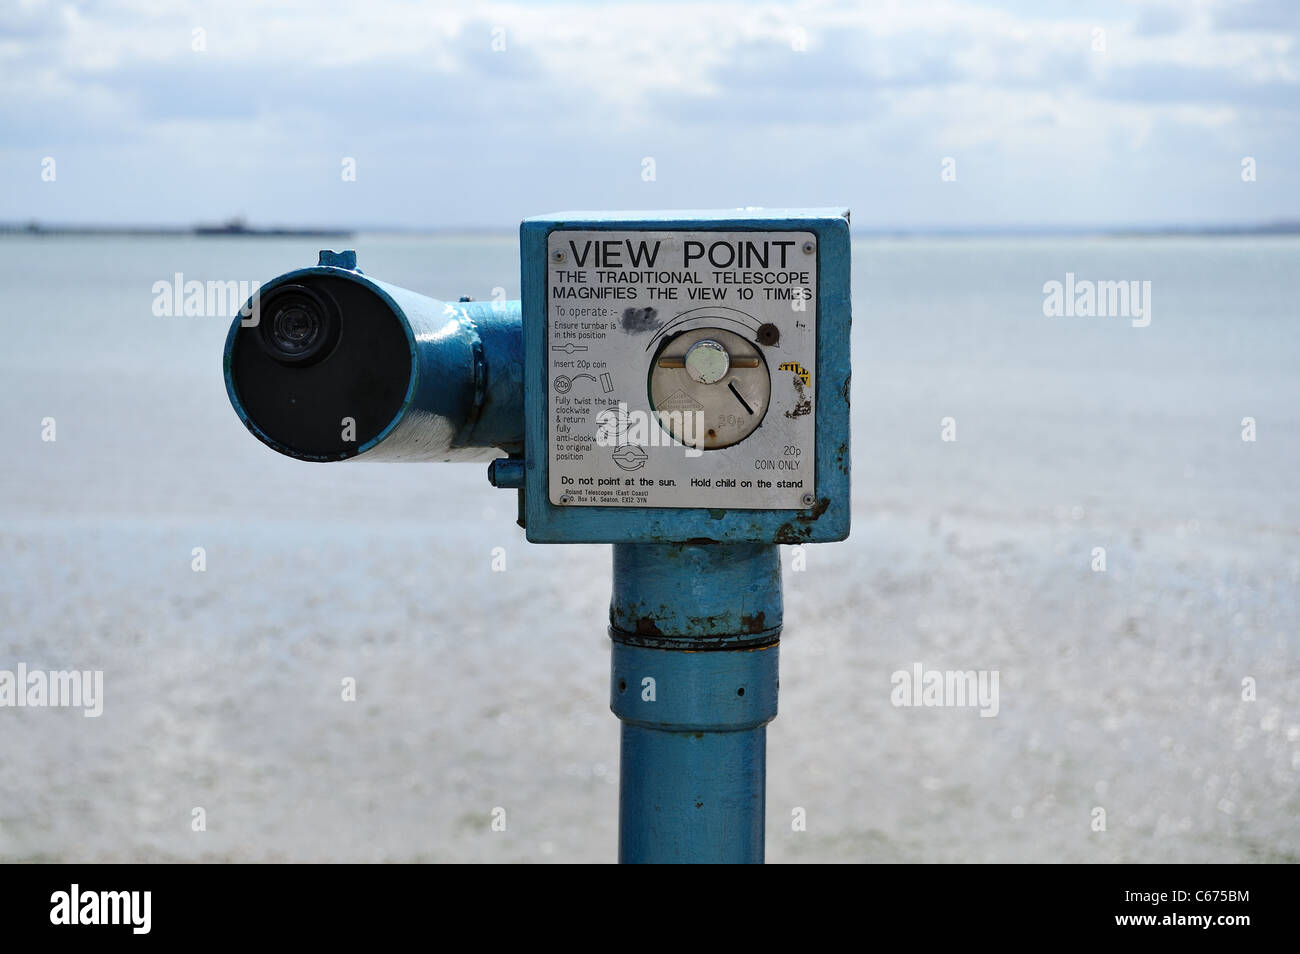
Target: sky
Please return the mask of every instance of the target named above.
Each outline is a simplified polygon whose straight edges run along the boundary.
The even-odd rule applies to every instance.
[[[742,2],[480,3],[302,0],[200,2],[0,0],[0,222],[186,225],[243,216],[254,225],[510,229],[526,216],[563,210],[804,206],[850,207],[856,227],[892,230],[1226,224],[1300,219],[1300,0],[1195,0],[1144,2]]]

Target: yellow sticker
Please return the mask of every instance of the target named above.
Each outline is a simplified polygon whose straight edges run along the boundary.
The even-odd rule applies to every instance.
[[[779,365],[779,370],[786,371],[791,371],[802,379],[805,386],[810,386],[810,372],[797,362],[786,362]]]

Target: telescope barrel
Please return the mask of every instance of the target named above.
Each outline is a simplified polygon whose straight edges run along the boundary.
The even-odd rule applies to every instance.
[[[283,275],[261,287],[235,320],[227,338],[224,359],[225,382],[232,405],[251,433],[274,450],[300,460],[469,461],[522,453],[524,438],[522,334],[520,301],[446,303],[364,276],[349,253],[322,253],[322,264]]]

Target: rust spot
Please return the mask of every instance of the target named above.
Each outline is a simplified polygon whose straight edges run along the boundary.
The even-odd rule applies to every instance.
[[[708,638],[708,634],[719,628],[719,624],[727,622],[725,614],[715,614],[710,616],[688,617],[688,631],[699,634],[703,638]]]
[[[744,632],[748,634],[757,634],[762,632],[767,628],[765,622],[765,611],[761,611],[756,614],[750,614],[742,615],[741,622]]]
[[[790,544],[796,544],[804,542],[811,536],[811,527],[807,526],[798,528],[788,522],[777,528],[774,539],[775,543]]]
[[[805,523],[816,521],[828,508],[831,500],[827,497],[822,497],[817,502],[810,510],[808,514],[799,514],[796,519]]]
[[[661,636],[663,635],[651,617],[646,616],[637,620],[636,625],[636,634],[644,636]]]

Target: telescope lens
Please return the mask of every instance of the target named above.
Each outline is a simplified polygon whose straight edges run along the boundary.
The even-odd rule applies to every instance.
[[[253,432],[275,449],[300,459],[324,461],[353,458],[388,429],[402,411],[412,384],[414,346],[403,317],[372,283],[357,276],[307,274],[288,284],[273,285],[255,300],[250,314],[242,312],[232,328],[226,371],[232,399]]]
[[[259,340],[270,356],[281,363],[300,365],[313,363],[327,356],[337,342],[340,324],[336,309],[319,294],[300,285],[279,287],[262,307],[265,314],[269,317],[259,323]]]

